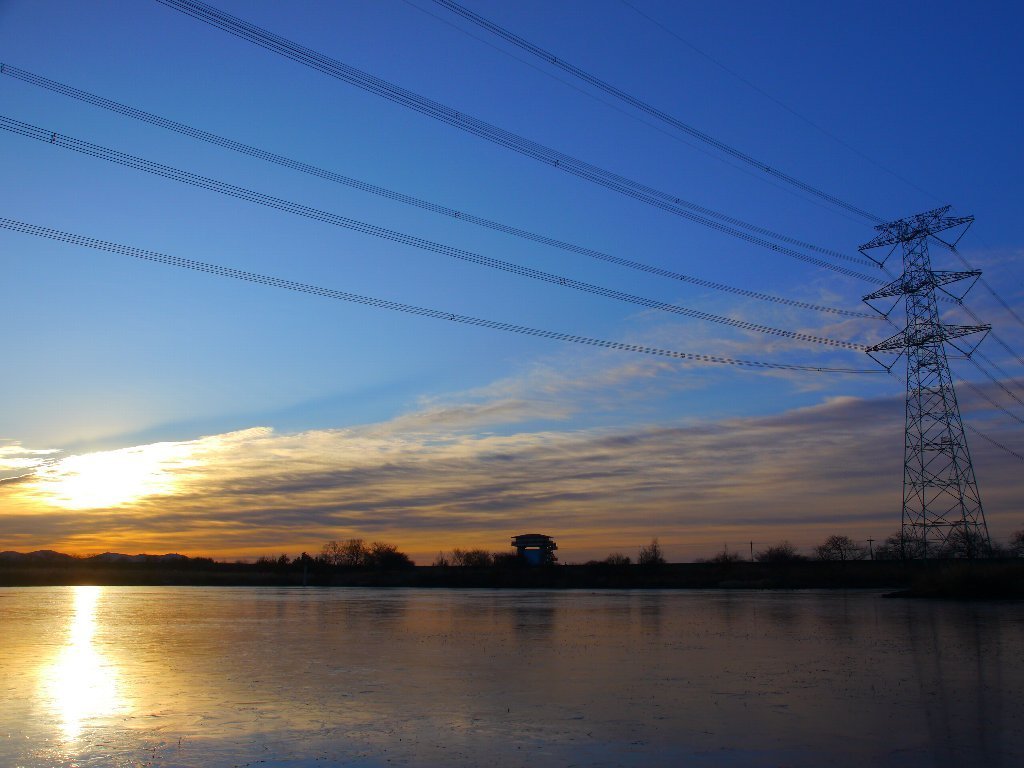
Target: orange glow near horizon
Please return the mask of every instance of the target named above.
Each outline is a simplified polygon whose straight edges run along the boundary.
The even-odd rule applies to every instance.
[[[657,536],[667,558],[681,562],[714,556],[725,548],[747,554],[786,540],[806,552],[832,534],[881,540],[899,528],[898,494],[902,470],[900,447],[878,450],[892,423],[878,423],[866,436],[818,424],[870,423],[871,402],[836,397],[821,404],[780,415],[688,426],[558,432],[547,430],[480,434],[400,420],[348,429],[325,429],[282,434],[265,427],[59,458],[0,485],[0,496],[9,533],[0,550],[50,550],[85,556],[105,553],[202,556],[222,560],[319,553],[327,541],[354,538],[391,543],[422,565],[455,548],[508,552],[510,536],[533,531],[550,535],[558,542],[561,562],[584,562],[618,552],[635,558],[638,548]],[[1003,481],[988,492],[989,524],[995,537],[1006,537],[1019,523],[1011,515],[1024,487],[1024,477],[1011,466],[993,464]]]

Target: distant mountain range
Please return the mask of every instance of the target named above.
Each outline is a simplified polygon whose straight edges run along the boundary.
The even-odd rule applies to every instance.
[[[39,550],[27,553],[12,551],[6,551],[0,552],[0,562],[66,562],[75,561],[121,563],[133,562],[138,563],[180,562],[190,560],[187,556],[174,553],[159,555],[139,554],[131,555],[109,552],[86,557],[78,557],[50,550]]]

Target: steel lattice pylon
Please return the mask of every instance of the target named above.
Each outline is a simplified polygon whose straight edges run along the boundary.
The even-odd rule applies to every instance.
[[[947,216],[949,205],[942,208],[877,226],[878,235],[859,249],[881,265],[898,247],[902,250],[903,274],[863,300],[887,317],[904,297],[907,323],[902,331],[866,351],[890,371],[905,353],[906,357],[906,400],[904,473],[901,541],[904,557],[952,556],[973,558],[989,553],[989,535],[948,362],[947,346],[968,357],[991,327],[942,324],[940,319],[937,293],[945,293],[958,303],[981,274],[976,271],[953,272],[932,270],[928,246],[930,237],[953,249],[974,218]],[[964,280],[970,281],[962,292],[953,295],[946,287]],[[960,232],[951,243],[938,237],[937,232]],[[877,260],[867,252],[888,247],[886,257]],[[887,365],[876,354],[897,354]],[[892,299],[891,307],[884,311],[874,304]],[[972,345],[964,345],[965,337],[981,334]]]

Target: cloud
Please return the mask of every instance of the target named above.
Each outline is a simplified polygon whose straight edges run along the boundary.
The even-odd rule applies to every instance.
[[[15,482],[26,476],[26,470],[32,470],[52,462],[55,456],[60,453],[60,449],[33,449],[27,448],[17,441],[9,440],[0,440],[0,483]]]
[[[752,539],[762,546],[785,538],[808,547],[831,533],[880,538],[898,528],[901,504],[903,395],[882,398],[834,397],[775,415],[715,420],[689,417],[670,423],[642,423],[627,427],[566,427],[563,420],[576,410],[602,406],[609,393],[638,378],[659,382],[660,362],[593,369],[594,377],[571,377],[542,366],[478,390],[423,401],[418,409],[381,424],[283,434],[261,427],[170,443],[161,443],[59,459],[30,479],[0,488],[7,513],[0,523],[0,538],[18,544],[78,551],[173,551],[231,557],[273,552],[317,551],[324,541],[355,536],[393,541],[421,561],[455,545],[503,549],[510,535],[533,529],[556,536],[565,559],[581,560],[635,547],[657,535],[672,558],[710,555],[725,543],[742,547]],[[972,444],[992,525],[1005,534],[1020,523],[1010,518],[1024,485],[1014,461],[988,444]],[[76,512],[65,502],[92,486],[88,468],[98,470],[101,490],[135,466],[131,498],[97,505],[88,501]],[[675,372],[664,387],[698,386]],[[992,421],[993,437],[1013,441]]]

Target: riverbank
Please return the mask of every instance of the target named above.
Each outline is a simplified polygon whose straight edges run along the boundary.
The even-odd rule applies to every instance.
[[[392,570],[338,568],[318,564],[280,567],[245,563],[221,563],[205,559],[151,560],[114,562],[91,559],[0,561],[0,586],[108,585],[113,586],[300,586],[319,587],[561,589],[882,589],[900,597],[999,598],[1024,598],[1024,560],[900,562],[896,561],[802,562],[775,564],[742,562],[666,564],[654,567],[600,564],[486,568],[421,566]]]

